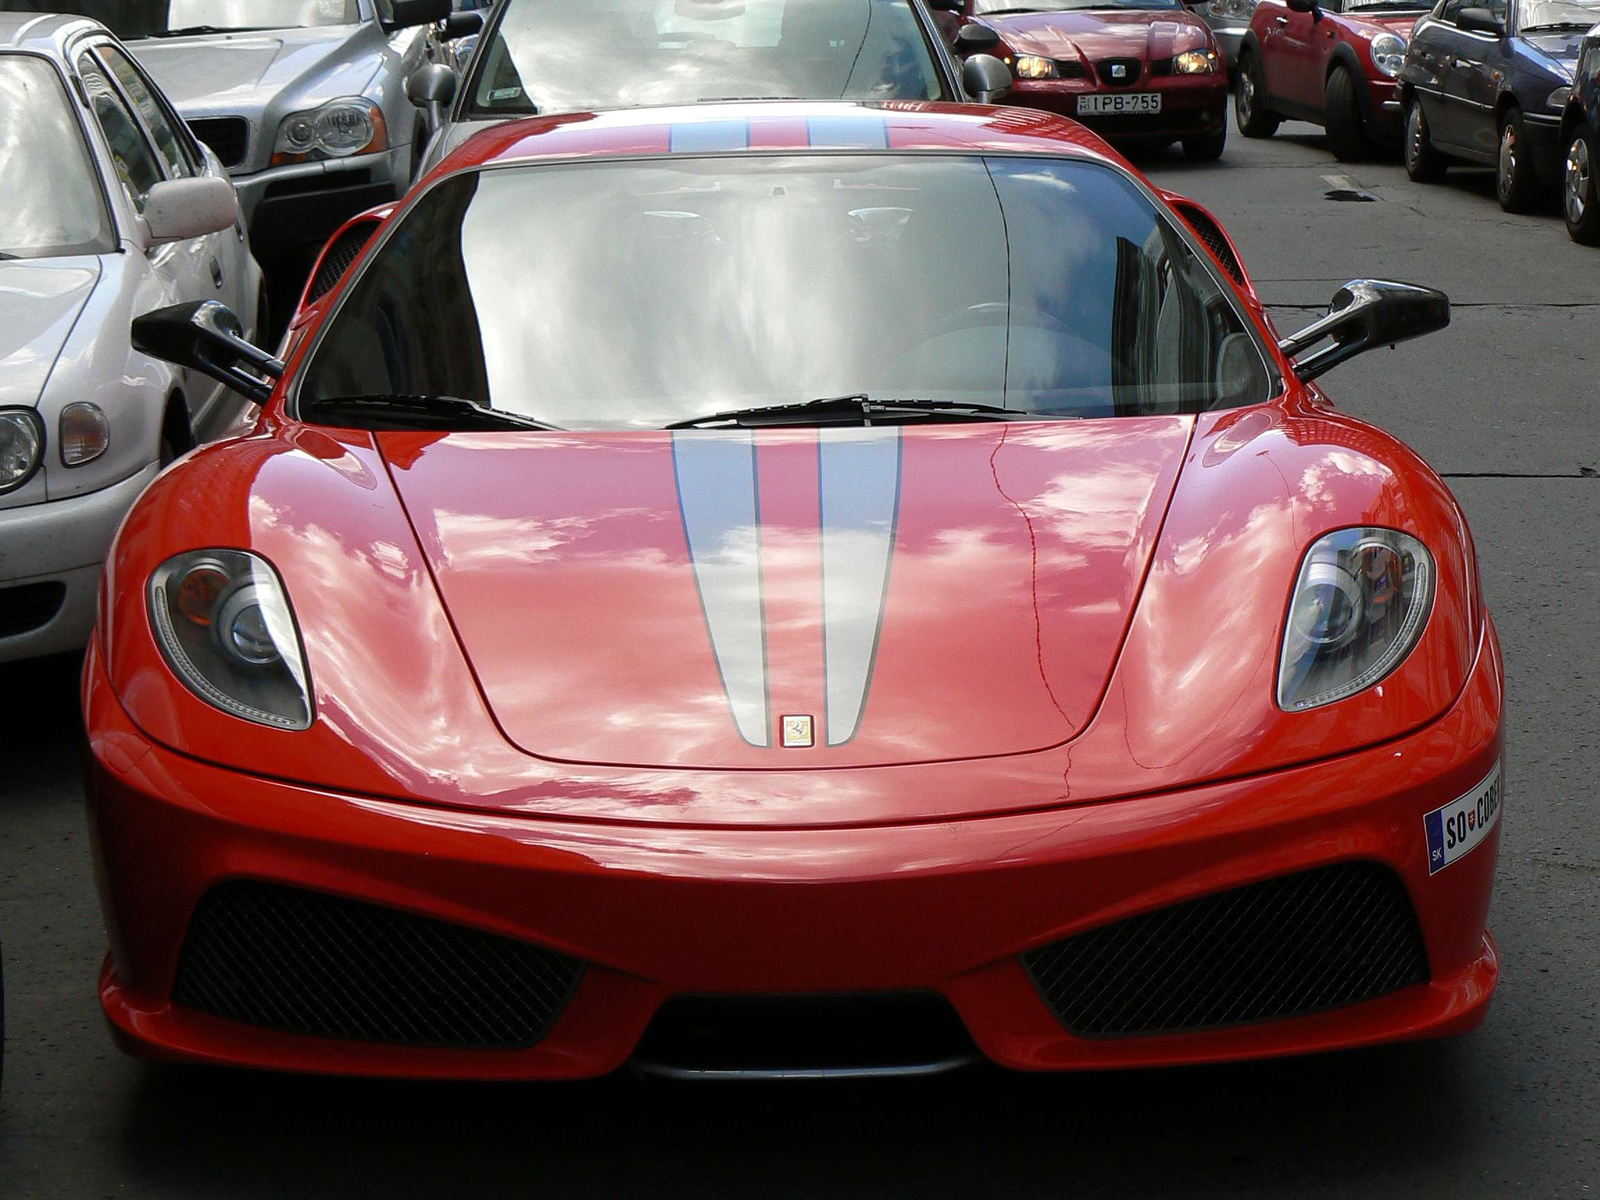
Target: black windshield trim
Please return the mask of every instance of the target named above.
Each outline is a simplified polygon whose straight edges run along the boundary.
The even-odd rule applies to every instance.
[[[402,229],[414,210],[436,188],[465,175],[514,170],[535,170],[549,167],[588,166],[728,160],[817,158],[940,159],[990,160],[995,159],[1078,163],[1110,171],[1133,185],[1193,253],[1199,266],[1209,274],[1257,348],[1266,371],[1269,400],[1284,395],[1286,388],[1275,343],[1268,342],[1244,301],[1239,286],[1215,263],[1212,254],[1188,224],[1149,184],[1132,172],[1088,150],[1077,151],[1063,145],[1061,152],[1044,153],[1024,150],[981,150],[965,147],[929,149],[913,148],[833,148],[829,147],[718,151],[689,154],[662,152],[620,155],[575,154],[497,161],[455,171],[414,187],[364,254],[355,274],[345,280],[333,307],[319,321],[309,346],[299,358],[286,391],[285,412],[292,419],[311,426],[319,424],[304,417],[299,392],[327,337],[366,271],[381,259],[389,241]],[[871,112],[882,106],[858,103],[848,106]],[[812,105],[793,105],[805,111]]]

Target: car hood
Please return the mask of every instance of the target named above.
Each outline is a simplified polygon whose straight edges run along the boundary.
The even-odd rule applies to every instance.
[[[1013,52],[1056,59],[1119,57],[1134,57],[1147,61],[1165,58],[1208,44],[1208,29],[1200,19],[1185,10],[1130,11],[1102,10],[1094,11],[1034,13],[987,17],[983,21],[995,29]]]
[[[565,761],[635,766],[790,769],[890,764],[1018,754],[1071,741],[1097,710],[1118,656],[1192,429],[1191,417],[855,429],[603,434],[384,435],[383,451],[451,620],[501,730],[524,752]]]
[[[1523,39],[1532,50],[1547,61],[1547,66],[1555,73],[1570,79],[1582,50],[1586,30],[1573,30],[1528,36]]]
[[[82,256],[73,258],[0,261],[0,407],[36,405],[61,350],[100,277],[100,264],[95,257]]]
[[[361,94],[381,64],[381,50],[363,45],[363,25],[143,40],[129,45],[174,103],[188,115],[199,112],[255,115],[280,93],[293,88],[296,106]]]
[[[1408,41],[1417,21],[1426,13],[1418,12],[1412,12],[1393,15],[1369,15],[1356,14],[1351,18],[1353,22],[1369,28],[1375,34],[1379,31],[1390,32],[1398,35]]]

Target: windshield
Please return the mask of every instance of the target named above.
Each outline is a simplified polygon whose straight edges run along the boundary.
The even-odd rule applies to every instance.
[[[504,116],[731,99],[780,98],[882,100],[936,100],[949,98],[928,39],[907,0],[606,0],[576,9],[570,0],[511,0],[480,60],[469,94],[468,116]]]
[[[357,23],[360,19],[357,0],[0,0],[0,11],[62,13],[85,16],[98,20],[126,41],[193,30],[273,29],[328,26]]]
[[[0,55],[0,112],[17,118],[0,120],[0,238],[0,259],[110,252],[113,247],[106,204],[79,125],[57,71],[43,59],[21,55]]]
[[[1520,7],[1521,29],[1525,31],[1544,27],[1585,29],[1600,22],[1600,0],[1531,0]]]
[[[990,16],[1075,11],[1097,9],[1165,10],[1182,9],[1181,0],[975,0],[975,15]]]
[[[1430,7],[1426,0],[1344,0],[1343,12],[1352,13],[1379,10],[1391,12],[1424,11]]]
[[[861,394],[883,402],[908,399],[998,405],[1043,415],[1090,416],[1191,412],[1266,399],[1269,375],[1259,348],[1211,271],[1131,180],[1107,165],[1026,158],[862,156],[697,158],[493,169],[446,178],[417,202],[353,287],[302,378],[301,412],[336,398],[393,394],[456,397],[571,429],[655,428],[725,410]]]

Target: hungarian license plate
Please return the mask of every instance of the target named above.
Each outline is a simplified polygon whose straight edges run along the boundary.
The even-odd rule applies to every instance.
[[[1158,93],[1122,93],[1118,94],[1087,94],[1078,96],[1077,108],[1078,114],[1159,114],[1162,109],[1162,95]]]

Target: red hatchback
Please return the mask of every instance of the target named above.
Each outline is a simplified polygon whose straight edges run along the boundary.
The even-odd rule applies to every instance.
[[[1016,82],[1005,103],[1049,110],[1078,120],[1117,144],[1165,145],[1177,140],[1191,159],[1215,160],[1226,146],[1228,80],[1226,63],[1208,25],[1176,0],[1031,0],[1025,8],[1015,0],[964,0],[965,23],[957,37],[957,51],[998,53],[1012,67]]]
[[[1239,129],[1247,137],[1270,137],[1283,119],[1298,119],[1324,126],[1332,153],[1341,160],[1358,160],[1371,154],[1377,145],[1398,146],[1403,125],[1396,78],[1403,64],[1411,29],[1428,8],[1414,0],[1261,0],[1239,51],[1236,114]]]

